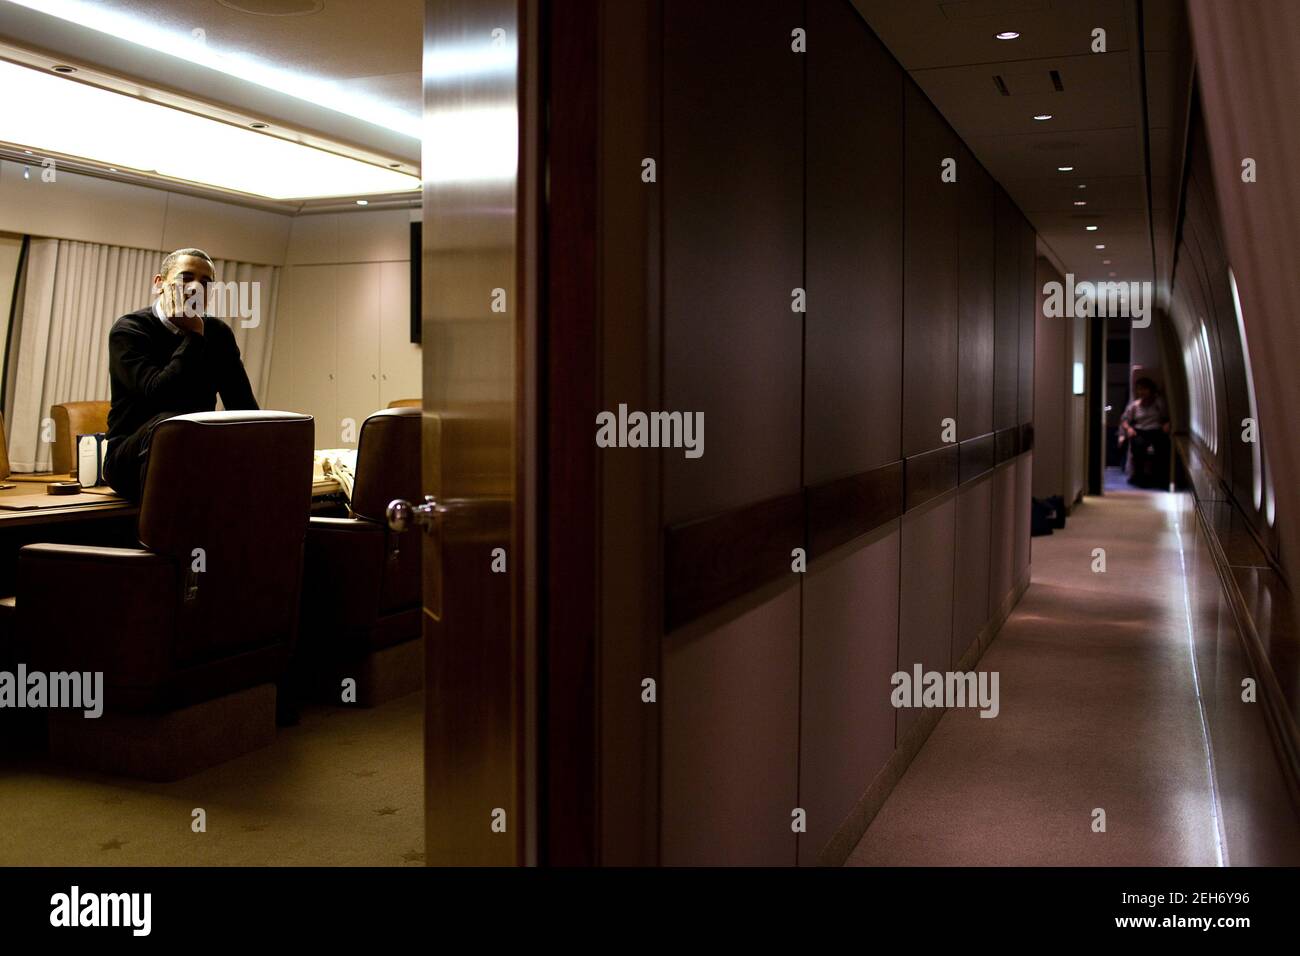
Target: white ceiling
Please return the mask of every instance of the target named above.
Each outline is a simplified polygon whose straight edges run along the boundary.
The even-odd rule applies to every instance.
[[[418,170],[419,138],[406,125],[418,128],[422,115],[421,72],[424,4],[419,0],[40,0],[0,0],[0,43],[59,57],[80,68],[135,81],[144,89],[176,93],[272,124],[273,128],[300,132],[397,160]],[[271,83],[249,71],[221,72],[193,62],[188,50],[199,32],[209,52],[277,72]],[[362,97],[361,108],[345,111],[328,96],[292,95],[286,87],[300,80],[318,81],[346,97]],[[148,46],[161,40],[166,49],[175,38],[175,58]],[[403,121],[394,125],[383,110],[396,110]],[[295,15],[266,15],[270,13],[303,10]]]
[[[1061,263],[1080,280],[1153,280],[1151,210],[1155,213],[1158,263],[1164,273],[1172,224],[1172,191],[1177,188],[1187,96],[1185,64],[1177,54],[1185,45],[1179,0],[1149,0],[1141,5],[1145,58],[1133,55],[1134,0],[853,0],[862,15],[984,165],[1016,201]],[[1145,66],[1149,118],[1144,132],[1139,66]],[[1106,53],[1092,53],[1093,30],[1105,29]],[[1145,148],[1151,149],[1152,201],[1148,206]],[[1018,31],[1018,39],[996,40],[1000,31]],[[1039,122],[1031,117],[1042,112],[1054,118]],[[1063,89],[1057,91],[1051,72],[1057,72]],[[1000,77],[1009,95],[1003,95],[994,77]],[[1072,173],[1057,172],[1058,166],[1074,166]]]
[[[203,29],[206,44],[223,53],[237,53],[283,69],[336,82],[342,88],[373,95],[419,119],[422,111],[421,76],[424,6],[422,0],[317,0],[184,0],[97,0],[96,6],[110,8],[139,20],[189,37],[194,29]],[[311,10],[314,6],[319,10],[295,15],[264,15],[245,11]]]

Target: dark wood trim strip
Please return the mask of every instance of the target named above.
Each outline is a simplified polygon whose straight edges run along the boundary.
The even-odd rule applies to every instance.
[[[806,546],[810,561],[991,470],[994,466],[1032,447],[1032,422],[966,440],[793,493],[665,528],[665,627],[671,631],[791,572],[791,549]]]
[[[996,448],[995,463],[1000,464],[1013,458],[1019,453],[1020,433],[1020,426],[1014,426],[998,430],[995,434],[995,442]]]
[[[669,526],[665,532],[665,629],[669,631],[783,576],[791,574],[792,549],[805,546],[806,499],[801,491],[685,523]]]
[[[958,447],[959,452],[958,481],[960,485],[994,469],[996,452],[995,433],[989,433],[962,441]]]
[[[826,553],[858,536],[869,533],[903,513],[904,463],[899,460],[874,469],[806,488],[809,559]]]
[[[928,501],[958,487],[959,455],[958,445],[954,443],[905,459],[904,478],[904,491],[905,511],[909,511]]]

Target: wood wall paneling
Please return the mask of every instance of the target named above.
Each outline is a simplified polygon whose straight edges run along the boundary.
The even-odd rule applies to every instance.
[[[963,484],[991,470],[996,463],[996,434],[989,433],[984,435],[962,441],[958,447],[959,457],[959,465],[958,480]]]
[[[1031,530],[1030,525],[1031,513],[1033,454],[1022,454],[1015,459],[1016,479],[1016,490],[1014,523],[1013,572],[1013,586],[1024,578],[1030,568],[1031,552]]]
[[[795,493],[723,512],[714,516],[668,527],[665,533],[665,629],[671,630],[775,580],[792,575],[792,549],[805,546],[805,514],[803,494]]]
[[[899,582],[899,532],[896,522],[887,530],[866,538],[826,560],[812,563],[804,583],[801,697],[799,806],[807,811],[808,832],[799,836],[799,864],[816,864],[818,854],[892,754],[895,741],[896,712],[889,700],[897,657]]]
[[[1036,292],[1036,237],[1034,229],[1017,209],[1019,220],[1018,233],[1020,253],[1019,262],[1019,302],[1018,306],[1019,328],[1018,371],[1018,411],[1015,424],[1031,421],[1034,416],[1034,362],[1035,316],[1039,307],[1039,298]]]
[[[964,486],[956,495],[956,541],[951,659],[954,667],[976,640],[989,618],[989,554],[992,513],[992,476],[987,475]]]
[[[958,484],[959,464],[959,447],[955,444],[949,444],[905,460],[905,509],[909,511],[955,488]]]
[[[816,558],[861,535],[871,531],[903,513],[904,481],[904,462],[896,461],[870,471],[806,488],[809,557]]]
[[[819,38],[807,61],[807,311],[805,349],[804,478],[808,485],[865,471],[900,458],[903,222],[903,71],[847,3],[823,2],[808,5],[808,34]]]
[[[950,668],[953,613],[954,552],[956,541],[956,504],[952,496],[905,515],[902,520],[898,654],[898,670],[911,673],[915,664],[921,663],[923,671],[946,671]],[[919,715],[917,708],[905,707],[898,710],[897,741],[901,739]]]
[[[994,344],[994,430],[1001,430],[1018,424],[1019,356],[1020,323],[1019,318],[1020,274],[1019,212],[1000,186],[995,188],[995,321]]]
[[[944,418],[957,418],[958,344],[958,227],[960,168],[958,163],[956,183],[941,180],[945,159],[959,160],[959,139],[919,88],[908,82],[905,93],[904,360],[903,401],[903,454],[906,458],[941,446]]]
[[[962,144],[960,152],[959,297],[960,327],[958,394],[959,399],[958,438],[963,441],[993,431],[993,395],[995,308],[995,187],[992,179]]]
[[[704,413],[706,448],[702,458],[686,459],[680,451],[665,452],[665,520],[671,523],[799,490],[801,477],[802,316],[792,311],[792,290],[803,286],[803,142],[804,58],[790,50],[790,30],[803,19],[800,2],[708,3],[667,0],[664,5],[664,152],[658,174],[663,187],[664,279],[664,409]]]
[[[700,635],[681,633],[665,638],[661,700],[663,733],[661,862],[665,865],[793,865],[796,860],[795,835],[791,828],[791,811],[797,804],[800,590],[792,588],[725,624]]]
[[[989,565],[989,618],[997,614],[1003,602],[1014,586],[1015,545],[1016,524],[1015,513],[1018,489],[1017,484],[1017,471],[1014,461],[998,465],[992,477]]]

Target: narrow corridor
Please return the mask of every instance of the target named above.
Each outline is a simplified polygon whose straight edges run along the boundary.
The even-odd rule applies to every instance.
[[[1121,490],[1077,506],[1065,529],[1032,541],[1032,584],[976,668],[1000,673],[1001,711],[996,719],[981,719],[974,708],[947,711],[853,853],[848,865],[1219,865],[1219,826],[1190,646],[1183,549],[1189,542],[1188,517],[1171,494]],[[1105,573],[1093,572],[1096,548],[1105,549]],[[1105,832],[1093,832],[1094,810],[1105,810]]]

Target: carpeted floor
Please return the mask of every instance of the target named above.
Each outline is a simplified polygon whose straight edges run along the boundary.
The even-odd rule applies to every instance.
[[[347,865],[406,866],[423,864],[423,694],[413,694],[373,709],[305,708],[300,724],[278,730],[273,745],[172,784],[155,784],[65,770],[42,760],[0,767],[0,865]],[[194,809],[206,811],[206,832],[193,832]]]
[[[1219,861],[1216,814],[1191,659],[1174,495],[1124,489],[1086,500],[1054,535],[1032,539],[1032,584],[976,668],[1000,673],[1001,714],[983,720],[973,708],[948,710],[851,855],[849,865],[1216,865]],[[1094,548],[1105,548],[1106,573],[1093,573]],[[1094,810],[1105,810],[1106,832],[1093,832]]]

